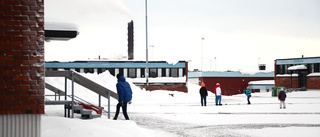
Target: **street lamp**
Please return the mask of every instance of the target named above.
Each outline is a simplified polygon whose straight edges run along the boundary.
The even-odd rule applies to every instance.
[[[145,7],[146,21],[146,71],[145,69],[146,77],[146,88],[147,92],[149,89],[149,85],[148,78],[149,76],[148,72],[149,74],[148,61],[148,29],[147,14],[147,0],[145,0]]]

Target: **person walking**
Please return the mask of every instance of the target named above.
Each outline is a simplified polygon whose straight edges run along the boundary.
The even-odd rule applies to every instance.
[[[221,102],[221,90],[220,85],[218,82],[216,85],[216,90],[215,88],[216,93],[216,97],[217,97],[216,101],[216,105],[222,105]]]
[[[126,120],[130,120],[128,115],[127,112],[127,105],[132,99],[132,91],[130,85],[125,79],[124,77],[119,74],[117,74],[118,82],[116,85],[117,91],[119,98],[117,106],[115,115],[113,119],[113,120],[117,120],[119,114],[120,108],[121,106],[122,108],[123,114]]]
[[[206,106],[206,102],[207,104],[206,99],[206,98],[208,95],[208,93],[204,83],[201,84],[202,88],[201,86],[199,93],[200,91],[201,101],[201,106],[204,106],[202,105]]]
[[[247,86],[246,90],[243,91],[244,94],[246,94],[248,103],[246,104],[251,104],[250,99],[251,95],[250,88],[251,87]]]
[[[283,88],[281,88],[281,90],[278,96],[278,98],[280,101],[280,109],[282,109],[282,105],[283,105],[283,109],[286,109],[285,101],[286,97],[286,93],[285,93]]]

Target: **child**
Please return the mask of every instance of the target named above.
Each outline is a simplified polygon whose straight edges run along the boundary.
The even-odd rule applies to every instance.
[[[216,97],[217,97],[216,101],[216,105],[222,105],[221,102],[221,90],[220,85],[218,82],[216,85],[216,90],[215,88],[216,93]]]
[[[243,91],[244,93],[245,95],[246,93],[248,104],[251,104],[250,99],[251,95],[250,88],[251,87],[247,86],[247,89]]]
[[[283,88],[281,88],[281,90],[278,96],[278,98],[280,101],[280,109],[282,109],[282,103],[283,105],[283,109],[286,109],[285,102],[286,97],[286,93],[285,93]]]

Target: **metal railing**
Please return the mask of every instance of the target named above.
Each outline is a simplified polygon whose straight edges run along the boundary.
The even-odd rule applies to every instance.
[[[108,111],[102,110],[108,113],[108,119],[110,119],[110,97],[112,97],[116,99],[118,99],[118,97],[116,93],[82,76],[72,71],[45,71],[46,77],[65,77],[65,92],[47,83],[45,83],[47,89],[51,90],[51,91],[55,92],[55,100],[57,100],[57,94],[59,95],[58,98],[60,102],[60,96],[65,96],[65,102],[67,99],[67,97],[71,98],[72,118],[74,118],[74,106],[75,100],[79,102],[81,102],[80,100],[84,101],[84,102],[88,103],[88,102],[74,95],[74,82],[78,83],[78,84],[83,86],[94,92],[96,92],[99,96],[99,104],[98,109],[99,107],[99,111],[101,114],[101,96],[102,96],[108,99]],[[71,93],[72,91],[71,95],[67,95],[67,79],[70,79],[72,82]],[[66,115],[66,107],[65,109],[65,117]],[[102,91],[107,91],[107,95],[105,92]],[[75,97],[77,98],[79,99],[75,99]],[[94,105],[90,103],[90,105]]]

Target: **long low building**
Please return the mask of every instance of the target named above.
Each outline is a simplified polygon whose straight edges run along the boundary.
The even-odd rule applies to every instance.
[[[99,60],[95,61],[84,61],[62,62],[54,61],[45,63],[45,67],[47,71],[62,70],[72,70],[81,73],[95,73],[99,74],[107,71],[114,76],[120,74],[129,79],[136,85],[142,88],[146,88],[146,62],[144,61],[104,61]],[[165,61],[148,61],[149,74],[149,83],[148,81],[150,91],[155,90],[169,90],[176,91],[189,92],[186,85],[187,81],[188,73],[186,73],[187,67],[187,62],[183,61],[178,62],[173,64],[171,64]]]
[[[230,95],[241,94],[246,87],[247,87],[249,83],[253,81],[270,80],[274,80],[274,72],[260,72],[249,74],[244,73],[237,71],[226,71],[222,72],[218,71],[210,71],[206,72],[189,72],[189,81],[201,85],[201,83],[205,83],[206,87],[209,91],[214,92],[215,87],[218,82],[221,86],[223,96],[224,95]],[[258,86],[257,82],[254,82],[249,85],[253,90],[257,92],[261,89],[269,89],[269,86],[259,87]]]

